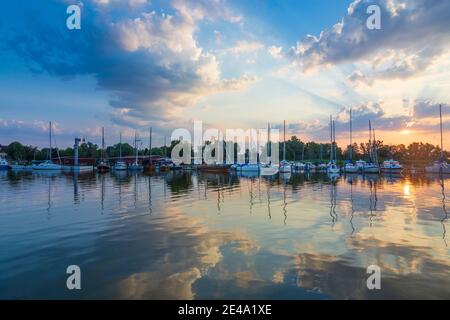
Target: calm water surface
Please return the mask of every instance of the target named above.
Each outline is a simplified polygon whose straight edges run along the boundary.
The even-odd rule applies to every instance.
[[[227,175],[209,175],[182,172],[151,176],[140,174],[81,174],[77,176],[53,173],[24,173],[0,172],[0,298],[26,299],[31,298],[198,299],[313,299],[450,298],[449,224],[446,206],[450,208],[450,181],[429,176],[417,177],[382,178],[355,176],[330,180],[327,176],[298,174],[270,179]],[[82,291],[66,290],[66,267],[74,264],[80,266],[82,274]],[[381,291],[369,291],[366,287],[366,267],[374,264],[380,266],[382,273]]]

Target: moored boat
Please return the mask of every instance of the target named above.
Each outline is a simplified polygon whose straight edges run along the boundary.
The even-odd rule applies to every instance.
[[[450,174],[450,165],[445,161],[443,145],[443,133],[442,112],[442,105],[439,106],[440,118],[440,124],[441,150],[440,159],[427,166],[426,167],[425,169],[426,173],[437,174]]]
[[[344,172],[347,173],[357,173],[359,170],[358,166],[354,164],[351,162],[347,162],[344,167]]]
[[[103,161],[101,161],[97,166],[97,171],[101,173],[109,172],[111,168],[109,164]]]
[[[32,165],[32,169],[35,170],[61,170],[62,168],[62,166],[58,164],[53,163],[51,160],[45,160],[47,161],[41,162],[42,163]]]
[[[116,171],[126,171],[127,169],[127,164],[123,161],[122,160],[122,134],[120,131],[120,135],[119,152],[119,161],[116,162],[113,168]]]
[[[381,167],[381,171],[382,173],[393,174],[400,174],[403,170],[403,166],[397,161],[390,159],[392,160],[388,160],[384,161]]]
[[[97,171],[101,173],[109,172],[111,168],[108,162],[106,161],[105,156],[105,146],[104,133],[104,129],[102,126],[102,145],[101,156],[102,158],[100,162],[97,166]]]
[[[37,164],[33,164],[32,167],[33,170],[61,170],[62,168],[61,164],[56,164],[52,162],[52,122],[49,122],[49,155],[48,153],[49,159],[43,162]]]
[[[450,174],[450,166],[447,162],[443,161],[435,161],[435,162],[425,167],[425,169],[426,173],[437,174]]]
[[[279,167],[275,165],[267,164],[269,165],[261,165],[260,170],[260,175],[263,176],[271,176],[276,175],[279,171]]]
[[[113,168],[116,171],[126,171],[127,169],[127,164],[123,161],[117,161]]]
[[[335,165],[337,164],[333,162],[330,162],[328,165],[327,172],[330,174],[338,174],[340,173],[340,169],[339,166]]]
[[[6,159],[4,158],[0,158],[0,170],[7,170],[11,169],[11,168],[8,163]]]

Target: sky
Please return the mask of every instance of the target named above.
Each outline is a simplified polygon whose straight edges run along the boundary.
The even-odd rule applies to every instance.
[[[18,140],[27,145],[47,146],[48,122],[52,120],[56,145],[64,148],[72,144],[75,136],[100,144],[101,128],[105,127],[107,145],[117,143],[121,131],[125,142],[133,143],[135,130],[142,139],[148,139],[149,126],[153,128],[153,143],[159,145],[177,128],[193,129],[193,121],[202,121],[205,128],[233,129],[265,128],[268,122],[278,128],[286,119],[288,135],[295,135],[303,140],[329,141],[329,115],[336,120],[337,142],[345,146],[349,139],[349,110],[353,115],[353,137],[356,142],[368,141],[368,120],[372,122],[379,140],[395,144],[416,141],[439,143],[439,104],[442,104],[446,137],[450,128],[450,2],[437,0],[186,0],[38,0],[34,1],[18,0],[3,4],[0,13],[0,145]],[[81,9],[81,29],[68,30],[66,7],[76,3]],[[366,11],[371,4],[380,7],[380,29],[369,29],[366,23],[371,14]]]

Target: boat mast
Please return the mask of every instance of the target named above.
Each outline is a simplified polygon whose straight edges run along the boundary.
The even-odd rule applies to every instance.
[[[149,162],[151,165],[152,160],[151,162],[152,145],[152,127],[150,127],[149,140]]]
[[[168,157],[167,156],[166,143],[166,136],[164,136],[164,158]]]
[[[104,161],[105,143],[104,136],[104,127],[102,127],[102,150],[101,154],[102,158],[102,161]]]
[[[135,162],[137,165],[138,161],[138,155],[137,140],[137,133],[135,130],[135,143],[134,141],[135,147]]]
[[[333,133],[332,126],[333,126],[332,121],[332,115],[330,115],[330,164],[333,160],[333,135],[332,131]]]
[[[372,149],[372,131],[371,122],[369,119],[369,144],[368,148],[369,147],[368,151],[369,155],[369,161],[373,162]]]
[[[377,152],[376,141],[375,134],[375,130],[373,127],[373,149],[372,154],[373,152],[374,163],[378,164]]]
[[[51,162],[52,156],[51,158],[52,154],[52,123],[50,120],[49,125],[49,159]]]
[[[337,161],[337,157],[336,152],[337,154],[336,145],[336,124],[333,119],[333,161],[335,162]]]
[[[350,109],[350,141],[349,158],[351,159],[348,159],[352,162],[353,151],[352,138],[352,109]]]
[[[441,161],[444,161],[444,157],[443,140],[443,131],[442,114],[442,106],[440,103],[439,107],[440,111],[440,126],[441,148]]]
[[[120,132],[120,137],[119,152],[119,159],[121,162],[122,158],[122,132]]]
[[[268,158],[270,156],[271,158],[270,141],[271,137],[270,136],[270,123],[268,123],[267,140],[267,151],[266,153]]]
[[[286,159],[286,122],[284,119],[284,129],[283,142],[284,140],[283,145],[283,161],[287,160]]]

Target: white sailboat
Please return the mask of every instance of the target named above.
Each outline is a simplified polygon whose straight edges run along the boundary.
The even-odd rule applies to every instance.
[[[114,170],[117,171],[126,171],[127,169],[127,165],[122,159],[122,134],[120,131],[120,136],[119,153],[119,159],[114,166]]]
[[[445,161],[443,143],[443,134],[442,113],[442,105],[439,106],[440,110],[440,126],[441,148],[441,152],[440,159],[427,166],[425,169],[427,173],[438,174],[450,174],[450,165]]]
[[[369,120],[369,154],[370,162],[366,163],[364,167],[364,173],[369,174],[379,174],[380,172],[380,168],[378,162],[376,146],[375,133],[374,129],[372,132],[372,130],[371,121]],[[373,135],[373,141],[372,138],[372,133]]]
[[[336,175],[340,173],[340,168],[337,166],[336,161],[336,152],[335,131],[335,124],[333,120],[332,121],[332,116],[330,116],[331,136],[331,143],[330,162],[327,168],[327,173],[331,175]]]
[[[286,121],[284,121],[284,126],[283,145],[283,159],[280,163],[279,170],[280,173],[290,173],[292,172],[292,168],[289,162],[287,161],[286,160]]]
[[[128,168],[133,171],[138,171],[143,170],[143,166],[139,164],[138,159],[138,149],[137,144],[139,140],[137,138],[137,134],[135,131],[135,138],[134,142],[135,152],[135,162]]]
[[[35,170],[61,170],[62,168],[61,164],[56,164],[52,162],[52,124],[53,123],[49,122],[49,159],[41,163],[32,165],[32,169]]]
[[[276,175],[279,171],[279,167],[275,165],[273,165],[271,161],[267,164],[261,164],[260,169],[260,175],[263,176],[271,176]],[[267,150],[266,154],[269,155],[269,150],[271,146],[270,128],[270,124],[268,124],[268,137]]]

